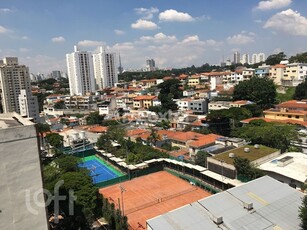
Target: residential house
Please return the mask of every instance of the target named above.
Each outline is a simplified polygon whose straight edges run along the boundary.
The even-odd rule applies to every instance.
[[[155,98],[156,100],[156,96],[144,95],[140,95],[142,96],[137,96],[133,98],[133,108],[136,109],[144,108],[147,109],[152,106],[153,106],[153,102]]]

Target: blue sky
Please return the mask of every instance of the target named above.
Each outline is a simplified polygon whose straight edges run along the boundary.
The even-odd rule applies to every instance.
[[[232,58],[232,53],[237,50],[241,53],[258,53],[263,52],[267,55],[278,52],[283,51],[289,56],[300,52],[307,51],[307,0],[237,0],[233,1],[227,0],[135,0],[35,0],[28,1],[22,0],[0,1],[0,58],[7,56],[16,56],[20,58],[20,63],[28,65],[33,73],[41,72],[46,74],[53,70],[66,70],[65,54],[73,52],[73,46],[77,44],[81,50],[94,51],[100,45],[111,51],[121,54],[123,67],[127,69],[144,67],[146,58],[154,58],[159,68],[174,67],[200,66],[205,63],[215,64],[220,63],[223,59]]]

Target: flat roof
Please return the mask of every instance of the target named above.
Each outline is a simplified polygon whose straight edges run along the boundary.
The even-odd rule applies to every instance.
[[[226,163],[234,165],[233,164],[234,159],[229,157],[229,153],[235,153],[233,154],[237,157],[245,158],[252,162],[263,157],[278,151],[279,150],[275,149],[266,146],[260,145],[259,144],[259,149],[257,149],[252,145],[246,145],[241,147],[227,151],[217,155],[213,156],[213,158],[220,161],[224,161]],[[249,152],[245,152],[244,150],[245,148],[249,148],[250,151]]]
[[[152,230],[163,229],[205,229],[221,229],[235,230],[240,229],[260,230],[269,229],[300,229],[300,220],[298,217],[301,200],[304,196],[304,194],[268,176],[265,176],[242,185],[197,201],[154,218],[147,220],[147,224]],[[218,224],[213,220],[219,220]]]
[[[34,125],[34,123],[32,122],[27,118],[22,117],[21,115],[14,112],[12,113],[0,114],[0,129],[4,129],[12,127],[23,126],[30,125]]]
[[[270,161],[260,165],[258,167],[263,170],[277,173],[278,174],[294,179],[303,183],[307,180],[307,155],[303,153],[299,152],[290,152],[288,153],[282,154],[282,155]],[[284,166],[278,166],[278,161],[281,162],[285,157],[289,159],[291,159],[288,157],[292,157],[292,162]]]

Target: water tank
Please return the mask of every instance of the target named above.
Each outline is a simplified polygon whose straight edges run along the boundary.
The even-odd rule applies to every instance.
[[[234,158],[235,156],[235,154],[233,153],[229,153],[229,158]]]
[[[250,152],[250,148],[244,148],[244,152],[246,153]]]
[[[82,140],[85,139],[85,131],[81,131],[79,134],[81,140],[82,138]]]
[[[255,144],[254,147],[255,149],[259,149],[259,145],[257,144]]]
[[[73,141],[77,141],[79,136],[78,133],[73,133],[72,136]]]

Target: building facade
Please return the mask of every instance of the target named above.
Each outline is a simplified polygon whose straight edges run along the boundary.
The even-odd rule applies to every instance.
[[[118,77],[116,65],[116,55],[115,53],[105,52],[101,46],[100,48],[100,52],[96,54],[93,54],[93,61],[94,73],[96,84],[96,89],[101,89],[109,87],[114,87],[117,82],[118,84]]]
[[[70,54],[66,54],[67,68],[70,90],[70,95],[84,95],[95,92],[95,84],[93,66],[92,56],[89,52],[85,51],[79,51],[76,45],[74,48],[74,52]]]
[[[33,117],[34,121],[38,121],[39,117],[39,113],[38,109],[37,98],[33,96],[32,97],[29,69],[27,66],[18,64],[18,57],[5,57],[0,63],[0,82],[1,98],[2,112],[5,113],[16,112],[26,117]]]

